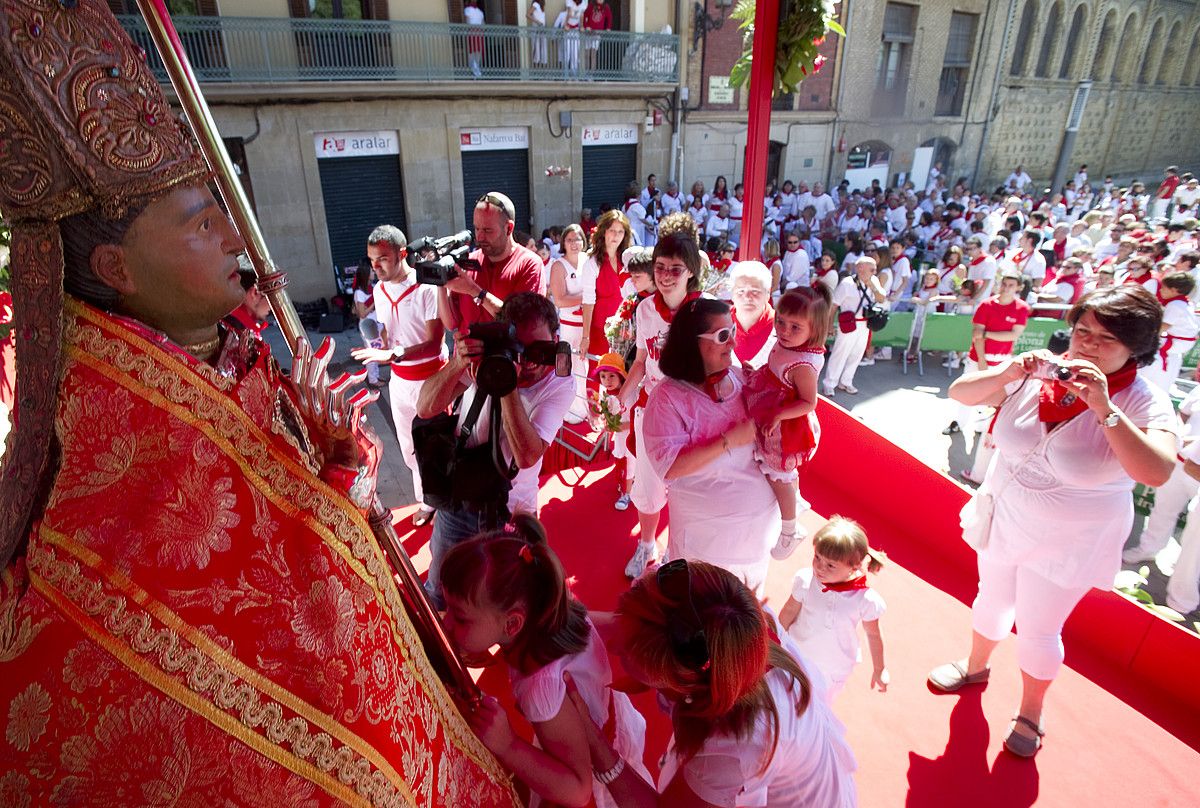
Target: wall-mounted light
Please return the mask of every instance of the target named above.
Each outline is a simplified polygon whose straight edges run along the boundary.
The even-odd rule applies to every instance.
[[[694,18],[692,51],[696,50],[699,42],[709,31],[718,29],[722,27],[734,0],[716,0],[715,7],[721,11],[720,17],[707,15],[704,3],[700,2],[694,2]]]

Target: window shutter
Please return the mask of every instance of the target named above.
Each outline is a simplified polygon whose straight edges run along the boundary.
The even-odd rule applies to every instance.
[[[505,0],[504,5],[504,19],[500,22],[507,25],[518,25],[522,22],[518,20],[516,0]]]
[[[292,18],[307,18],[309,14],[308,4],[306,0],[288,0],[289,13]]]
[[[465,22],[463,11],[463,0],[448,0],[448,18],[451,23],[461,23]]]

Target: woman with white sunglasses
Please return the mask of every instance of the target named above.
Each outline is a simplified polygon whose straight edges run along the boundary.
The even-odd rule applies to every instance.
[[[681,558],[708,562],[732,572],[750,588],[761,594],[773,545],[781,528],[779,509],[773,492],[753,458],[754,427],[741,394],[743,383],[740,369],[731,369],[735,339],[730,307],[722,301],[701,298],[684,303],[673,319],[660,357],[660,369],[665,377],[648,398],[643,427],[643,450],[654,470],[667,482],[667,501],[671,517],[667,555],[672,560]]]

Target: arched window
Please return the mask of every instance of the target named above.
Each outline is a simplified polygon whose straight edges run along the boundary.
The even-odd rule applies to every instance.
[[[1062,13],[1061,3],[1055,3],[1049,14],[1044,31],[1041,48],[1036,65],[1035,76],[1046,77],[1048,73],[1051,54],[1055,47],[1061,25]]]
[[[1064,49],[1058,75],[1060,79],[1070,78],[1078,62],[1078,52],[1080,48],[1080,41],[1086,25],[1086,13],[1084,5],[1079,5],[1074,13]]]
[[[1036,0],[1028,0],[1023,11],[1014,48],[1014,53],[1009,74],[1016,76],[1024,74],[1035,22],[1038,12],[1038,5]]]
[[[1108,60],[1113,51],[1112,42],[1114,35],[1117,14],[1116,10],[1110,10],[1104,19],[1090,75],[1093,80],[1097,81],[1101,80],[1103,76],[1107,75]]]
[[[1123,47],[1117,49],[1110,77],[1112,81],[1127,81],[1131,80],[1132,65],[1140,52],[1138,44],[1138,22],[1136,13],[1131,13],[1126,20],[1119,40]]]
[[[1197,71],[1200,70],[1200,48],[1189,48],[1189,55],[1184,69],[1180,77],[1180,86],[1190,86],[1196,83],[1200,76]],[[1200,37],[1200,29],[1199,27],[1187,41],[1190,42],[1195,42],[1197,37]]]
[[[1149,39],[1146,44],[1137,79],[1138,84],[1145,84],[1149,82],[1154,73],[1156,62],[1155,53],[1161,60],[1163,52],[1163,43],[1162,39],[1163,27],[1163,21],[1160,17],[1153,25]]]
[[[1154,84],[1161,86],[1166,84],[1171,65],[1173,61],[1167,58],[1168,54],[1167,48],[1173,44],[1179,42],[1181,26],[1181,22],[1177,20],[1173,24],[1161,50],[1159,52],[1159,60],[1158,73]],[[1196,48],[1190,48],[1191,52]]]

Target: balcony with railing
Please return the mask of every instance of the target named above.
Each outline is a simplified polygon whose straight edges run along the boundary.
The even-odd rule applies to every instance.
[[[539,27],[427,23],[423,22],[180,16],[173,20],[199,80],[206,83],[437,82],[543,82],[590,81],[650,84],[675,84],[678,76],[679,39],[671,34],[612,31],[589,33]],[[149,61],[161,81],[166,77],[142,19],[134,14],[118,17],[135,42],[147,51]],[[594,45],[594,57],[588,62],[589,47]]]

